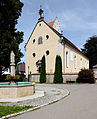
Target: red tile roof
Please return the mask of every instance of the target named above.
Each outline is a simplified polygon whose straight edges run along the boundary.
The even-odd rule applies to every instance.
[[[51,21],[53,22],[48,23],[48,25],[52,27],[55,21]]]
[[[67,40],[72,46],[73,44],[73,48],[74,47],[79,51],[81,50],[72,43],[72,42],[67,39]],[[55,21],[56,20],[53,21],[48,23],[48,25],[52,27]],[[66,39],[66,38],[65,37],[65,39]]]

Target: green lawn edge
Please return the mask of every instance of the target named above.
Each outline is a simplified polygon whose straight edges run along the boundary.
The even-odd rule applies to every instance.
[[[7,115],[20,112],[21,111],[28,110],[26,109],[33,108],[33,106],[19,106],[15,105],[13,106],[0,106],[0,118]]]

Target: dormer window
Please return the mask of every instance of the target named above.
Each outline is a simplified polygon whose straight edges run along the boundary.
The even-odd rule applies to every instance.
[[[38,44],[42,44],[43,43],[43,39],[41,35],[38,40]]]

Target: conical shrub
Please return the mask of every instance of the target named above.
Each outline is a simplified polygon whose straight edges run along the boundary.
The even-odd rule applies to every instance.
[[[63,83],[62,70],[62,62],[61,57],[57,55],[56,57],[55,68],[54,79],[54,83]]]
[[[41,64],[40,77],[39,81],[40,79],[40,83],[45,83],[46,81],[46,69],[45,56],[43,56],[41,62]]]

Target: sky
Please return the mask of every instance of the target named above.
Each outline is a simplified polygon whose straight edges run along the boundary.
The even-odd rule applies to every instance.
[[[38,20],[39,16],[38,11],[39,13],[40,6],[41,4],[44,11],[44,20],[48,23],[54,20],[57,15],[60,24],[61,30],[62,32],[63,30],[63,35],[69,40],[75,44],[78,48],[82,48],[83,46],[89,38],[95,35],[97,35],[97,0],[22,0],[20,1],[24,3],[24,7],[23,5],[21,16],[19,17],[17,26],[16,26],[18,31],[23,31],[24,33],[24,42],[20,44],[20,48],[24,55],[24,56],[21,60],[21,62],[25,62],[25,50],[24,48],[25,44],[30,36]]]

